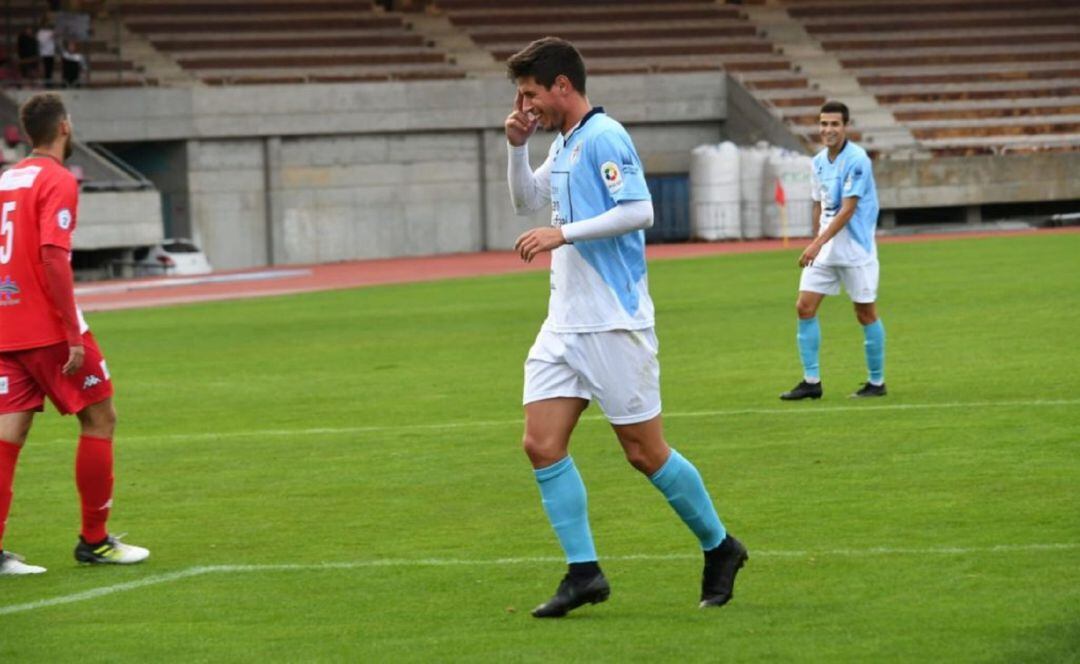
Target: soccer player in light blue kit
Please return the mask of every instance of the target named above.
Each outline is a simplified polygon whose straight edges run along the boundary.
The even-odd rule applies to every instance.
[[[865,353],[869,377],[851,397],[877,397],[886,395],[884,372],[885,346],[885,330],[876,310],[879,270],[875,238],[875,232],[879,208],[871,162],[864,149],[847,139],[846,130],[849,120],[849,109],[841,102],[827,101],[819,111],[819,132],[825,147],[812,160],[811,191],[814,202],[813,219],[815,238],[798,259],[802,272],[797,303],[798,324],[797,341],[805,377],[795,388],[780,395],[783,400],[819,399],[823,393],[819,363],[821,333],[816,313],[824,296],[838,294],[842,283],[853,302],[856,317],[863,328]]]
[[[532,463],[546,513],[564,550],[569,569],[552,598],[532,611],[535,617],[561,617],[581,605],[606,601],[611,590],[599,566],[588,518],[585,485],[568,452],[570,434],[590,400],[596,400],[611,424],[629,462],[649,478],[700,541],[705,560],[699,606],[720,606],[731,600],[736,573],[748,556],[743,545],[727,533],[696,468],[665,442],[662,429],[654,310],[647,286],[643,229],[652,226],[653,211],[640,160],[626,130],[585,97],[585,69],[579,52],[567,41],[550,37],[534,42],[508,60],[509,74],[518,88],[514,107],[505,124],[509,153],[508,179],[515,209],[522,215],[551,205],[552,225],[530,230],[519,237],[515,247],[526,262],[546,251],[552,251],[549,313],[526,359],[524,396],[525,422],[524,449]],[[558,132],[542,165],[534,173],[529,165],[527,141],[538,127]]]

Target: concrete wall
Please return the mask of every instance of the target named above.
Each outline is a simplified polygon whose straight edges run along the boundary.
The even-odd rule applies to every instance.
[[[217,269],[505,248],[526,228],[547,223],[548,212],[517,218],[511,208],[505,179],[506,153],[502,124],[513,102],[514,87],[502,78],[459,81],[221,88],[114,90],[79,90],[65,94],[82,140],[108,142],[184,140],[186,144],[188,210],[193,233]],[[648,172],[687,172],[690,148],[720,139],[726,108],[724,76],[712,72],[675,75],[598,77],[589,81],[589,98],[629,127]],[[539,133],[533,140],[533,164],[542,162],[552,136]]]
[[[187,151],[190,215],[195,237],[207,253],[212,265],[218,269],[233,269],[268,264],[268,255],[266,237],[266,207],[263,144],[262,139],[231,139],[210,141],[196,140],[188,142]]]
[[[953,206],[1016,202],[1035,202],[1080,199],[1080,152],[1059,152],[1010,155],[898,160],[894,159],[880,160],[873,166],[882,209],[896,209]]]
[[[277,199],[281,215],[274,234],[275,262],[304,263],[403,255],[463,252],[477,250],[481,246],[477,132],[453,132],[282,139],[280,153],[280,186]]]
[[[140,191],[106,192],[82,192],[79,198],[78,227],[73,237],[74,249],[89,250],[153,244],[161,240],[162,234],[162,222],[159,193],[153,190]]]
[[[495,128],[501,127],[515,95],[510,81],[499,78],[461,80],[340,84],[309,84],[301,86],[261,86],[71,90],[63,93],[81,140],[97,142],[151,141],[250,137],[372,134]],[[725,76],[718,73],[693,73],[596,77],[589,80],[589,96],[593,103],[604,105],[613,116],[628,124],[666,123],[693,120],[724,120],[727,108]],[[11,91],[18,102],[26,98],[30,91]]]

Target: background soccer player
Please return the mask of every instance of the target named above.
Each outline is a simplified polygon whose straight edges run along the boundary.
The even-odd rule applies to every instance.
[[[884,396],[886,392],[884,377],[885,331],[876,310],[879,269],[875,239],[875,232],[879,208],[871,162],[865,150],[847,139],[846,130],[849,120],[849,109],[839,101],[829,101],[820,108],[820,135],[825,146],[812,161],[811,188],[814,205],[813,218],[815,238],[801,255],[798,262],[802,269],[797,303],[798,325],[797,341],[805,377],[795,388],[780,395],[783,400],[816,399],[823,395],[819,363],[821,333],[816,313],[824,296],[838,294],[842,283],[853,302],[856,317],[863,327],[869,376],[867,382],[851,396],[856,397]]]
[[[705,554],[700,606],[721,606],[731,598],[736,573],[747,558],[746,548],[725,531],[697,469],[665,442],[662,430],[654,311],[647,287],[643,229],[652,225],[653,211],[640,160],[626,130],[585,98],[585,69],[580,55],[570,43],[554,37],[534,42],[508,60],[509,75],[518,87],[514,107],[504,124],[509,146],[508,176],[514,207],[522,214],[551,205],[552,226],[533,229],[518,237],[515,248],[527,262],[543,251],[552,251],[549,311],[525,364],[525,451],[533,465],[545,510],[565,553],[569,569],[552,599],[532,611],[535,617],[559,617],[584,604],[604,602],[611,591],[599,565],[589,525],[585,485],[568,452],[570,434],[590,400],[595,398],[608,418],[629,462],[651,480],[698,538]],[[534,173],[529,166],[527,141],[538,127],[557,132],[544,164]]]
[[[116,418],[112,402],[113,387],[102,354],[76,306],[70,262],[71,236],[76,227],[78,183],[62,163],[71,154],[72,126],[60,96],[51,92],[32,96],[20,109],[21,120],[34,152],[0,176],[0,575],[38,574],[47,570],[27,563],[2,549],[2,539],[11,504],[14,469],[35,413],[42,410],[46,395],[62,414],[77,414],[81,429],[76,456],[76,482],[81,504],[82,526],[74,557],[80,562],[128,564],[144,560],[150,553],[144,548],[124,544],[108,534],[106,523],[112,503],[113,477],[112,440]]]

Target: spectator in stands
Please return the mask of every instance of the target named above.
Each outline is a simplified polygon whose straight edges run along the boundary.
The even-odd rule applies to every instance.
[[[64,87],[79,87],[82,83],[82,79],[87,67],[86,58],[78,49],[78,42],[70,38],[60,50],[61,60],[62,65],[61,70],[61,76]]]
[[[27,24],[18,36],[17,43],[18,66],[20,78],[25,82],[35,82],[39,79],[40,67],[40,55],[38,41],[32,26]]]
[[[38,50],[41,58],[42,66],[42,77],[45,87],[52,87],[53,70],[55,65],[56,46],[55,35],[51,22],[47,19],[43,19],[36,35],[38,46]]]
[[[850,111],[842,102],[828,101],[820,108],[819,131],[824,147],[814,158],[810,175],[813,205],[813,226],[815,238],[797,260],[802,270],[796,307],[798,319],[797,343],[805,377],[795,388],[780,395],[783,400],[819,399],[823,393],[819,363],[821,332],[816,313],[825,296],[839,294],[842,285],[853,302],[855,316],[863,328],[868,380],[851,397],[880,397],[886,395],[884,370],[885,358],[885,330],[876,310],[879,270],[875,236],[879,207],[871,162],[865,150],[846,138]]]

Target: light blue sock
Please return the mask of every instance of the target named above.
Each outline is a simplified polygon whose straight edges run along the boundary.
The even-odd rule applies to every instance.
[[[663,466],[650,477],[650,481],[660,490],[676,512],[698,538],[704,551],[712,549],[721,543],[726,536],[726,530],[719,518],[711,499],[699,473],[691,463],[672,448],[670,456]]]
[[[568,563],[595,562],[597,558],[588,520],[587,509],[587,495],[583,481],[571,457],[567,456],[554,464],[534,471],[540,490],[543,506],[564,551]]]
[[[821,338],[821,334],[819,322],[816,316],[808,319],[799,319],[797,337],[799,351],[804,370],[804,378],[820,380],[819,353]]]
[[[863,326],[865,341],[864,346],[869,375],[869,382],[876,384],[882,384],[884,380],[885,340],[885,329],[882,322],[879,318],[873,323]]]

